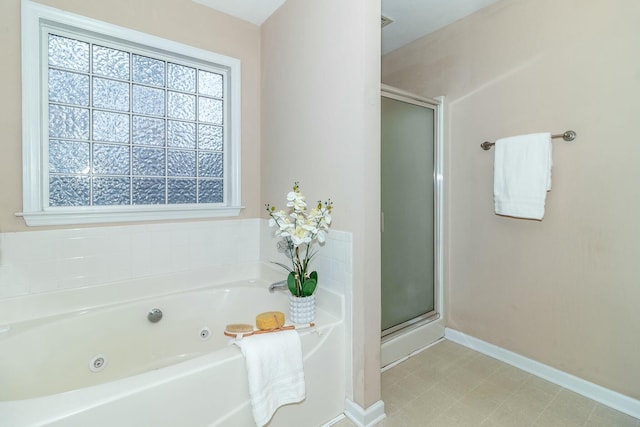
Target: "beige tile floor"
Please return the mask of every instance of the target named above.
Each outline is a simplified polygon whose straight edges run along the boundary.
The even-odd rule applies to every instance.
[[[619,412],[497,360],[449,341],[443,341],[382,373],[382,395],[387,416],[379,427],[525,427],[640,427],[640,420]],[[355,425],[345,418],[332,427],[350,427]]]

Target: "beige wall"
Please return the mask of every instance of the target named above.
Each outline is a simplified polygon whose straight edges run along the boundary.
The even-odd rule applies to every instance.
[[[379,136],[380,32],[379,25],[380,3],[367,0],[325,0],[321,1],[295,0],[288,2],[262,26],[262,200],[281,207],[294,180],[299,180],[303,191],[313,201],[330,197],[335,203],[333,228],[353,233],[353,287],[349,296],[353,301],[353,370],[352,399],[365,409],[380,399],[380,372],[379,368],[380,330]]]
[[[188,0],[113,0],[107,1],[89,0],[41,0],[40,3],[86,16],[240,59],[242,64],[242,201],[245,208],[241,214],[242,218],[256,217],[260,214],[259,197],[260,143],[259,125],[260,103],[260,54],[259,27],[217,12]],[[0,63],[0,80],[3,84],[3,92],[0,101],[0,130],[2,137],[2,155],[0,159],[0,232],[34,230],[26,227],[23,220],[13,215],[22,210],[21,104],[20,25],[20,0],[2,0],[0,4],[0,37],[3,47],[3,59]]]
[[[637,268],[640,251],[640,146],[637,129],[640,93],[640,3],[636,0],[505,0],[383,57],[383,82],[426,96],[447,95],[446,145],[447,231],[446,319],[448,326],[635,398],[640,398],[640,347],[637,342],[640,335],[640,275]],[[573,128],[579,135],[575,143],[554,141],[553,187],[547,198],[546,216],[542,222],[512,219],[494,215],[492,191],[493,153],[480,150],[480,142],[510,135],[542,131],[561,132]]]

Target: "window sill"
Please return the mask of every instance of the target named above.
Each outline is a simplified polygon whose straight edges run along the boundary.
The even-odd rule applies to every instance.
[[[130,209],[119,209],[107,208],[103,209],[87,208],[59,209],[35,212],[20,212],[15,215],[23,218],[27,226],[72,225],[142,221],[215,218],[238,216],[243,206],[222,207],[212,206],[200,206],[196,208],[182,207],[134,207]]]

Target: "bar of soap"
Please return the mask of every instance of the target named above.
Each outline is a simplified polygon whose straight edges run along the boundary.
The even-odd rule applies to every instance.
[[[278,328],[284,325],[284,320],[285,318],[284,313],[276,311],[272,311],[270,312],[266,312],[256,315],[256,325],[258,329],[263,330],[269,330]]]

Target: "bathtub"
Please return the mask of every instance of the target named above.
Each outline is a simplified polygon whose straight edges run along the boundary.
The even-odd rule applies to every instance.
[[[196,271],[0,300],[0,426],[120,426],[253,426],[244,361],[239,349],[222,333],[228,323],[254,323],[256,313],[277,310],[287,313],[287,291],[268,292],[267,285],[283,278],[283,272],[266,263],[253,263],[201,271]],[[343,412],[345,385],[344,305],[342,296],[319,288],[317,295],[318,305],[315,328],[297,331],[301,337],[307,393],[304,402],[280,407],[268,426],[320,426]],[[146,314],[155,307],[163,311],[162,319],[155,323],[149,321]]]

